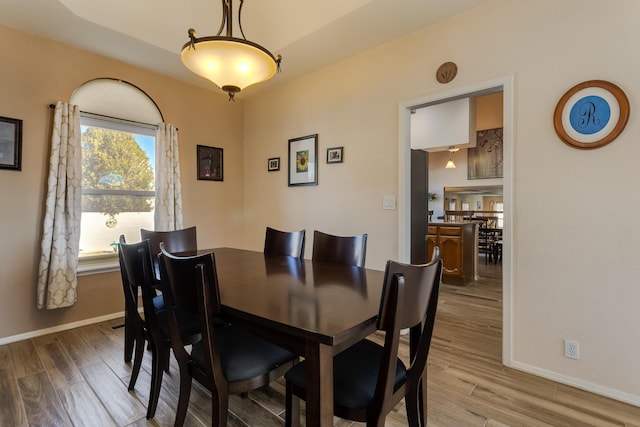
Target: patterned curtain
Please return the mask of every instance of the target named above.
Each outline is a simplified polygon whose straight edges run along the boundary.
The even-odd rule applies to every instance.
[[[78,106],[58,102],[55,108],[54,124],[52,136],[45,218],[44,216],[41,256],[39,266],[37,293],[37,308],[52,309],[71,306],[76,302],[77,273],[81,214],[81,182],[82,174],[80,112]]]
[[[156,137],[156,189],[154,223],[155,231],[171,231],[183,228],[182,203],[181,188],[180,167],[178,149],[178,130],[170,124],[163,123],[159,125]]]

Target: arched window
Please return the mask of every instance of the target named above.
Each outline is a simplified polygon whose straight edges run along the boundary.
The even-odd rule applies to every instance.
[[[155,163],[155,137],[158,125],[163,122],[163,117],[156,104],[144,91],[129,83],[117,79],[101,78],[86,82],[75,90],[69,102],[80,107],[82,140],[82,213],[80,243],[80,261],[79,272],[101,270],[115,266],[117,242],[120,235],[124,234],[131,239],[138,236],[141,228],[154,229]]]

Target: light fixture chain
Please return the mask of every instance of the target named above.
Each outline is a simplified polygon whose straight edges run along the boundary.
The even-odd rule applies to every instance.
[[[240,4],[238,12],[238,25],[242,36],[246,41],[246,38],[243,31],[242,24],[241,16],[244,0],[240,0]]]
[[[220,36],[224,28],[228,18],[227,13],[228,8],[229,10],[228,0],[221,0],[222,4],[222,17],[220,26],[216,36]]]

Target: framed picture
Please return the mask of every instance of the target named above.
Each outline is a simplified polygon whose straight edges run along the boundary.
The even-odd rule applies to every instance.
[[[554,126],[557,134],[565,143],[575,148],[584,149],[592,149],[601,147],[613,141],[622,132],[626,125],[629,117],[629,101],[624,92],[615,84],[600,80],[592,80],[578,84],[566,92],[559,101],[554,112]]]
[[[333,148],[328,148],[327,151],[327,163],[342,163],[343,161],[343,147],[335,147]]]
[[[268,171],[270,172],[275,171],[279,171],[280,169],[280,157],[275,157],[277,158],[269,158],[268,161]]]
[[[22,120],[4,117],[0,117],[0,169],[21,170],[22,124]]]
[[[197,160],[198,180],[223,181],[223,149],[221,148],[197,145]]]
[[[468,149],[468,180],[476,179],[499,178],[503,178],[503,128],[496,128],[476,132],[476,147]]]
[[[289,140],[288,151],[288,185],[292,186],[317,185],[317,177],[318,165],[317,161],[318,139],[318,135],[315,134]]]

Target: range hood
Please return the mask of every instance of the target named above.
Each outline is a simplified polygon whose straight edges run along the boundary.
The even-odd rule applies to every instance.
[[[420,149],[431,152],[444,151],[450,147],[463,148],[476,147],[476,106],[475,97],[460,99],[426,106],[413,110],[411,116],[411,149]]]

